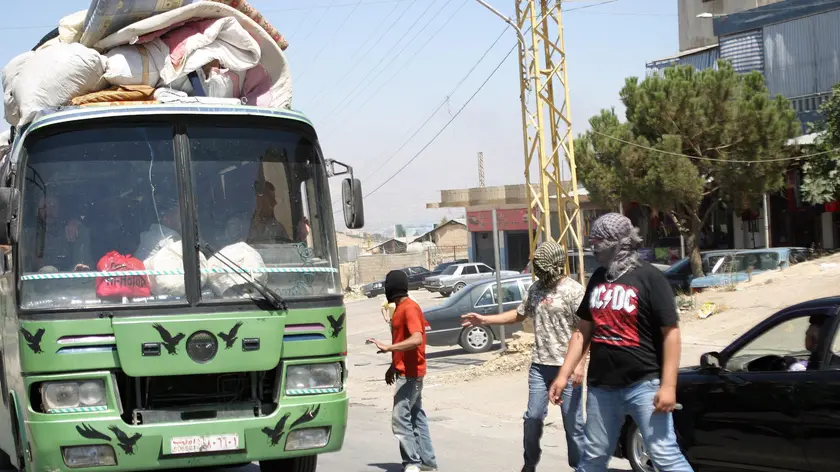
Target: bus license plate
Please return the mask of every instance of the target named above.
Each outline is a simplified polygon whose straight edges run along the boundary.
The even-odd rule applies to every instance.
[[[171,454],[185,454],[209,452],[228,451],[239,449],[239,438],[238,434],[225,434],[221,435],[194,436],[184,437],[176,437],[171,439],[170,444],[170,448]]]

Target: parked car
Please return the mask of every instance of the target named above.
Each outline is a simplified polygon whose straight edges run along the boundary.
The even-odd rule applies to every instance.
[[[800,258],[800,253],[807,250],[803,248],[770,248],[768,249],[742,250],[731,252],[716,260],[709,258],[710,269],[707,273],[704,266],[705,277],[692,278],[690,285],[692,292],[710,288],[732,285],[749,280],[750,273],[755,274],[771,270],[784,269],[798,262]]]
[[[488,279],[495,277],[495,271],[487,265],[482,263],[468,263],[464,264],[454,264],[449,266],[439,275],[426,278],[424,286],[428,291],[440,293],[442,296],[447,297],[456,292],[461,290],[471,283]],[[503,270],[501,273],[502,277],[506,277],[520,275],[516,272]]]
[[[689,257],[686,257],[676,262],[663,272],[669,282],[675,293],[681,292],[685,293],[689,292],[691,280],[694,278],[691,270]],[[714,251],[705,251],[701,252],[701,260],[704,273],[709,273],[715,262],[727,254],[734,252],[734,250],[718,250]]]
[[[472,312],[489,315],[498,313],[497,290],[496,279],[471,284],[456,293],[442,304],[424,311],[424,315],[430,327],[426,332],[428,345],[437,346],[448,346],[459,345],[468,352],[474,353],[485,352],[491,349],[493,342],[501,338],[498,326],[483,326],[463,328],[461,316]],[[524,294],[532,282],[531,277],[518,275],[503,279],[501,283],[503,307],[505,311],[516,308],[521,302]],[[506,326],[506,338],[522,328],[521,324]]]
[[[459,260],[450,261],[439,264],[431,271],[428,277],[440,275],[446,268],[452,265],[457,264],[462,264],[471,262],[467,259],[457,259]]]
[[[593,252],[589,250],[584,250],[583,252],[585,276],[587,280],[588,280],[599,266]],[[571,271],[570,276],[576,279],[578,274],[578,262],[577,251],[570,251],[568,255],[569,259],[570,271]],[[529,261],[523,273],[528,275],[532,270],[532,263]]]
[[[404,272],[408,275],[409,283],[409,290],[417,290],[423,287],[424,282],[431,272],[427,268],[416,266],[401,269],[397,269]],[[384,280],[362,286],[362,292],[369,298],[373,298],[380,295],[384,295]]]
[[[775,471],[832,472],[840,470],[840,402],[840,336],[838,332],[840,297],[830,297],[797,304],[772,315],[748,331],[721,351],[702,354],[699,366],[680,369],[677,388],[677,401],[684,407],[673,414],[679,444],[695,472],[742,471]],[[616,456],[628,459],[636,472],[655,472],[633,419],[628,416],[621,430]],[[805,332],[816,320],[818,334],[811,352],[805,346]],[[791,365],[807,362],[804,371],[791,371]]]

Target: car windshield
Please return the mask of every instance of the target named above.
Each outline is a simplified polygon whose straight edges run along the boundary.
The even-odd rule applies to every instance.
[[[440,275],[451,275],[455,274],[458,268],[458,266],[457,266],[451,265],[453,266],[449,266],[445,269],[443,271]]]
[[[778,269],[780,261],[780,255],[776,252],[769,251],[767,252],[759,252],[743,253],[727,256],[721,261],[720,257],[712,266],[712,273],[718,273],[746,272],[748,270],[762,271]]]
[[[441,272],[445,270],[446,268],[451,266],[453,264],[451,263],[441,263],[435,267],[434,271],[439,272]]]
[[[173,141],[174,131],[172,124],[113,124],[34,135],[26,139],[21,157],[26,163],[20,240],[21,302],[22,309],[80,309],[106,305],[187,304],[183,241],[184,227],[184,183],[178,177]],[[200,266],[200,297],[206,301],[249,296],[245,280],[232,269],[238,265],[286,298],[337,292],[335,257],[332,253],[332,218],[326,193],[326,174],[317,161],[313,144],[294,131],[245,127],[196,126],[188,129],[193,191],[197,221],[198,240],[207,245],[201,254],[195,254]]]

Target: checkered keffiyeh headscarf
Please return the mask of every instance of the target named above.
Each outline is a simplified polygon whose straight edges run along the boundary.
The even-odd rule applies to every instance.
[[[610,213],[600,217],[593,223],[590,234],[592,238],[602,240],[594,248],[595,254],[599,263],[607,269],[607,275],[614,279],[627,272],[641,265],[638,249],[641,247],[642,241],[637,229],[627,217],[617,213]]]
[[[565,263],[566,252],[557,242],[549,241],[540,245],[534,253],[533,264],[533,271],[537,278],[546,286],[551,286],[557,283],[562,276]]]

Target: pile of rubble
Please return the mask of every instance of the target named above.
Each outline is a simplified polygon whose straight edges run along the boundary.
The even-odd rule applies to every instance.
[[[453,383],[472,380],[500,373],[519,372],[527,369],[531,361],[531,353],[534,343],[534,334],[518,332],[513,334],[513,340],[507,343],[505,351],[494,355],[491,359],[481,365],[471,366],[462,370],[450,371],[430,376],[430,383],[441,384]]]

